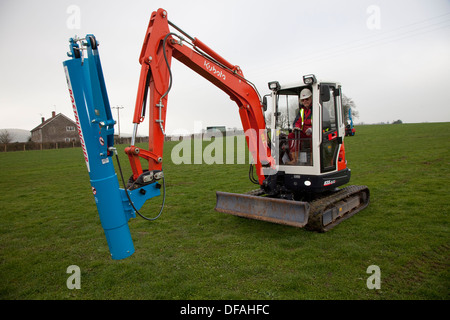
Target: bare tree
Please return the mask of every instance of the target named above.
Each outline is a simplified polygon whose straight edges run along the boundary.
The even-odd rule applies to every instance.
[[[0,143],[5,144],[7,144],[11,142],[12,141],[12,137],[8,130],[2,129],[4,130],[0,130]]]
[[[352,99],[348,97],[343,94],[342,98],[342,102],[344,111],[345,121],[347,122],[349,119],[349,109],[351,109],[351,112],[352,118],[359,118],[359,113],[356,109],[356,105]]]
[[[1,130],[0,133],[0,143],[3,144],[4,144],[4,150],[6,153],[7,149],[7,144],[9,144],[12,140],[11,134],[6,130]]]
[[[271,125],[271,114],[268,112],[267,111],[264,115],[265,119],[266,126],[268,129]]]

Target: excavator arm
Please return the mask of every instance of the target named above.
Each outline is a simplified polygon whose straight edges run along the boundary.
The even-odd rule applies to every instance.
[[[161,9],[152,13],[146,33],[139,60],[141,68],[133,122],[135,127],[131,145],[125,151],[128,155],[133,173],[133,179],[137,179],[144,171],[141,166],[140,157],[149,161],[149,171],[162,170],[163,153],[168,95],[172,83],[171,64],[173,57],[206,79],[226,93],[239,107],[239,113],[246,138],[247,144],[254,160],[259,182],[261,185],[265,178],[261,167],[274,167],[275,163],[268,143],[266,127],[260,97],[253,85],[245,79],[242,70],[237,66],[230,63],[198,39],[190,36],[168,20],[167,11]],[[149,122],[149,149],[145,150],[136,147],[134,143],[138,125],[144,121],[147,107]],[[181,35],[170,31],[169,25],[178,31]]]

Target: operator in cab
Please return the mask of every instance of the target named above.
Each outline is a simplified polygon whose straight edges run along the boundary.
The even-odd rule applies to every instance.
[[[299,99],[299,112],[294,121],[293,128],[294,126],[294,132],[289,133],[290,148],[293,160],[288,164],[296,164],[311,165],[312,130],[312,92],[306,88],[301,91]]]
[[[300,104],[299,113],[294,121],[294,130],[298,130],[301,134],[302,138],[311,138],[312,134],[312,94],[310,90],[306,88],[302,90],[299,99]]]

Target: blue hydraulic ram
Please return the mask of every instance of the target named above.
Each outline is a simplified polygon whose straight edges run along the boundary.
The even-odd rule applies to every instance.
[[[156,182],[144,186],[130,191],[119,187],[118,179],[114,168],[112,156],[117,152],[114,146],[114,127],[115,123],[113,119],[106,89],[95,37],[88,34],[85,39],[71,38],[69,55],[70,59],[63,62],[71,101],[84,157],[89,174],[92,190],[102,226],[104,230],[112,259],[118,260],[129,257],[135,251],[128,224],[129,219],[136,217],[135,213],[142,207],[146,200],[160,195],[160,185]]]

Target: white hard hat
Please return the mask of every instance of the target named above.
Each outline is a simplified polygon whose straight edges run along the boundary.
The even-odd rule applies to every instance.
[[[306,99],[312,96],[312,94],[310,90],[306,88],[302,90],[300,96],[301,101],[302,99]]]

